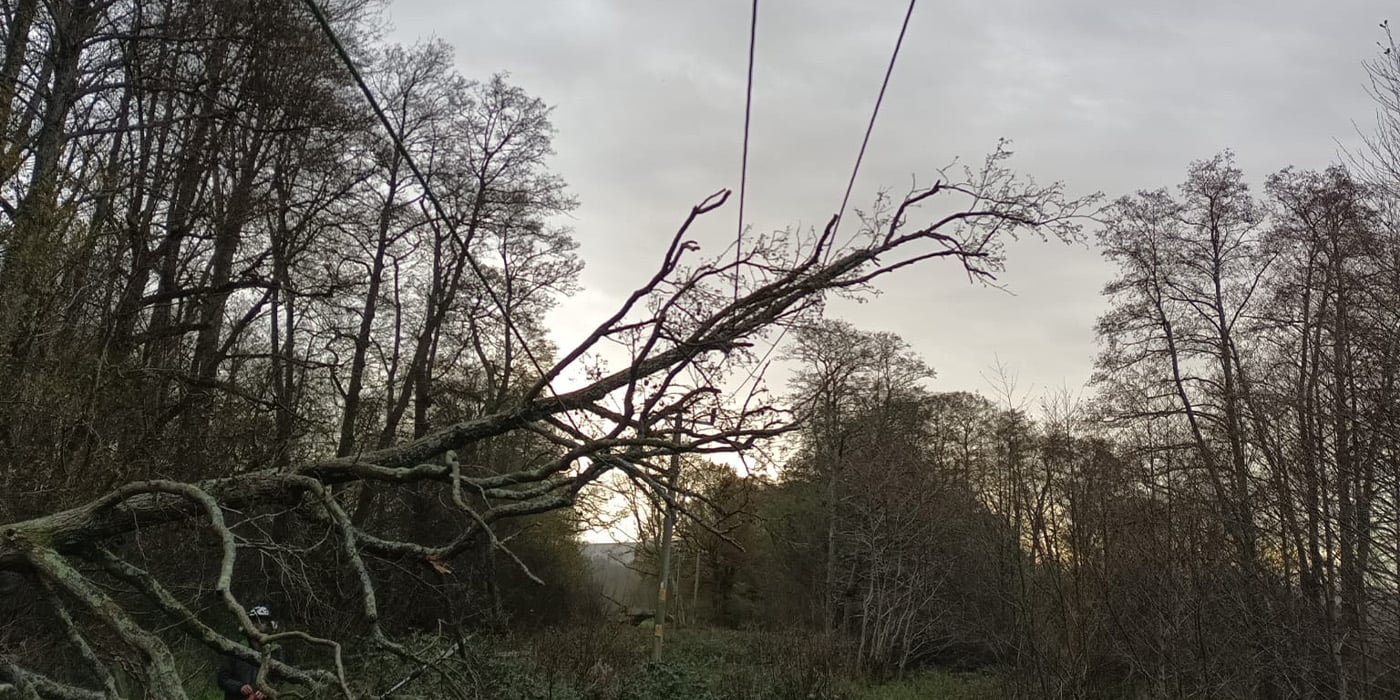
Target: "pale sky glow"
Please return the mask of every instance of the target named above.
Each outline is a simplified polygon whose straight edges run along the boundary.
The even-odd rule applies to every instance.
[[[1145,2],[924,0],[917,8],[851,204],[864,207],[882,186],[901,193],[916,175],[926,183],[954,157],[977,163],[1001,136],[1014,140],[1012,167],[1041,181],[1064,180],[1073,195],[1102,191],[1111,196],[1177,184],[1191,161],[1231,147],[1253,183],[1285,165],[1325,168],[1372,117],[1361,62],[1372,56],[1391,3],[1376,1]],[[556,107],[556,168],[582,201],[570,224],[582,246],[584,291],[566,300],[548,321],[563,348],[599,322],[650,270],[688,208],[719,188],[738,188],[749,8],[748,1],[567,0],[496,2],[391,1],[392,37],[405,43],[435,35],[456,47],[459,68],[470,78],[508,70],[513,81]],[[758,230],[818,225],[835,213],[906,4],[901,0],[761,0],[746,219]],[[1010,247],[1003,291],[970,284],[953,265],[930,263],[899,272],[880,284],[884,293],[865,304],[835,303],[831,312],[867,330],[898,332],[940,373],[933,390],[988,390],[981,374],[998,358],[1020,375],[1022,389],[1078,388],[1089,378],[1095,348],[1091,329],[1109,271],[1090,246],[1023,242]],[[736,200],[694,229],[707,251],[719,251],[735,233]]]

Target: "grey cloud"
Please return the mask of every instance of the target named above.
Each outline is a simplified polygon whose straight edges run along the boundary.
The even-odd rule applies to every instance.
[[[1189,161],[1231,146],[1255,181],[1286,164],[1321,168],[1336,158],[1337,142],[1354,143],[1353,123],[1371,119],[1361,62],[1373,54],[1387,2],[1141,2],[955,0],[918,6],[853,202],[865,205],[881,186],[898,190],[957,156],[976,161],[1002,136],[1015,139],[1015,167],[1042,180],[1063,180],[1076,192],[1120,193],[1179,182]],[[583,202],[573,221],[586,261],[587,305],[566,303],[553,319],[562,343],[589,324],[580,317],[631,288],[692,203],[720,187],[737,187],[749,3],[568,0],[468,3],[394,0],[390,13],[402,41],[434,33],[457,47],[459,67],[470,76],[508,69],[518,83],[556,106],[558,168]],[[759,230],[826,221],[837,206],[904,9],[904,1],[761,0],[749,190],[749,221]],[[887,279],[884,294],[859,307],[839,301],[831,308],[863,326],[902,334],[940,370],[939,389],[979,389],[994,354],[1021,373],[1023,384],[1053,387],[1086,381],[1095,350],[1091,329],[1110,270],[1089,248],[1026,242],[1012,245],[1004,282],[1014,295],[974,285],[950,266],[928,265]],[[722,246],[734,232],[732,204],[696,229],[707,247]]]

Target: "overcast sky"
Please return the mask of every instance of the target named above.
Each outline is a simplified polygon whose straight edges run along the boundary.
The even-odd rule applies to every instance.
[[[956,157],[977,162],[1002,136],[1014,140],[1013,167],[1042,181],[1063,180],[1073,193],[1121,193],[1178,184],[1189,162],[1232,147],[1253,183],[1285,165],[1319,169],[1337,160],[1339,146],[1355,143],[1355,126],[1373,120],[1361,63],[1378,52],[1379,24],[1393,4],[1376,0],[1120,1],[1062,0],[925,0],[917,7],[852,200],[867,204],[880,186],[898,190]],[[495,1],[391,0],[392,39],[406,43],[434,36],[456,46],[459,69],[472,78],[507,70],[516,83],[555,106],[557,169],[582,202],[571,221],[585,261],[584,292],[566,301],[552,319],[557,341],[566,346],[606,315],[648,272],[689,207],[721,187],[738,188],[749,15],[748,0],[533,0]],[[760,0],[747,215],[756,230],[818,225],[835,213],[905,10],[905,0]],[[1011,248],[1002,291],[974,285],[949,265],[924,264],[884,280],[882,295],[863,305],[837,303],[831,312],[869,330],[893,331],[905,338],[940,374],[931,388],[987,391],[982,374],[997,358],[1019,373],[1022,391],[1080,387],[1088,380],[1096,347],[1092,327],[1110,271],[1091,247],[1026,242]],[[737,210],[732,203],[703,221],[696,234],[713,251],[734,234]]]

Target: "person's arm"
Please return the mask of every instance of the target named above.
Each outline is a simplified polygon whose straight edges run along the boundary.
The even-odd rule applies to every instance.
[[[217,684],[221,689],[227,693],[240,693],[245,685],[244,681],[238,678],[236,672],[236,667],[238,660],[233,656],[225,656],[216,677]]]

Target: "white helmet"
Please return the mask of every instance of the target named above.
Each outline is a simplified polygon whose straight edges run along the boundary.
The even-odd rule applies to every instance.
[[[247,611],[248,616],[256,622],[263,622],[275,629],[277,627],[277,623],[268,607],[264,605],[258,605],[251,608]]]

